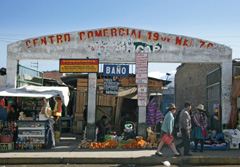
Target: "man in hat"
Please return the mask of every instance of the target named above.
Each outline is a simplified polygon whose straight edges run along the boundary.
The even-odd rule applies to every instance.
[[[195,144],[195,150],[194,148],[193,152],[197,152],[197,147],[199,140],[201,144],[201,146],[200,152],[203,152],[203,149],[204,139],[208,138],[207,137],[207,133],[206,129],[207,125],[207,117],[205,113],[207,111],[203,108],[205,107],[201,104],[199,104],[196,108],[196,112],[193,116],[193,122],[195,125],[191,133],[191,139],[193,139]]]
[[[192,107],[190,102],[185,102],[184,107],[180,114],[179,125],[179,130],[181,131],[182,135],[182,140],[176,147],[176,148],[179,153],[179,149],[183,147],[184,147],[184,155],[187,156],[191,156],[191,154],[189,154],[190,148],[190,140],[191,124],[191,119],[190,112]]]

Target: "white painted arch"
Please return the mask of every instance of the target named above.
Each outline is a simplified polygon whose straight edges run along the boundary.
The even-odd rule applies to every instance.
[[[135,53],[143,51],[148,54],[148,62],[175,63],[219,63],[222,67],[222,100],[223,118],[222,123],[228,123],[230,113],[231,109],[230,104],[230,94],[232,82],[232,49],[223,45],[200,39],[179,35],[170,34],[133,28],[123,27],[110,27],[108,28],[103,28],[83,31],[79,31],[64,33],[42,36],[24,40],[9,44],[7,51],[7,85],[10,87],[16,87],[16,75],[17,65],[19,60],[58,60],[61,58],[98,58],[100,62],[135,62]]]

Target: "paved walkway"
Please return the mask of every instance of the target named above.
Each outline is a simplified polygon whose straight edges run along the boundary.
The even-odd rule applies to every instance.
[[[162,148],[163,157],[159,157],[154,154],[156,150],[154,149],[125,150],[121,149],[111,150],[100,150],[78,149],[77,147],[81,140],[77,139],[78,140],[61,140],[61,142],[57,143],[56,147],[52,149],[34,150],[25,150],[27,151],[17,150],[5,152],[0,152],[0,164],[68,164],[66,163],[73,164],[142,164],[153,165],[160,164],[164,161],[168,161],[172,164],[181,165],[187,165],[191,164],[198,165],[217,165],[222,164],[235,165],[240,164],[240,150],[212,151],[208,151],[192,153],[194,156],[188,156],[174,157],[172,152],[170,148],[166,147]]]

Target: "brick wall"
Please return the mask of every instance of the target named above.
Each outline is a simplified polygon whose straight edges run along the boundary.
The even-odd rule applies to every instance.
[[[44,72],[44,78],[48,78],[53,79],[57,81],[61,81],[60,77],[63,76],[63,73],[59,73],[58,71],[46,71],[48,72]]]
[[[210,72],[220,67],[220,65],[218,64],[195,64],[189,63],[187,64],[183,64],[178,67],[177,72],[175,76],[175,101],[177,109],[177,111],[183,109],[185,101],[189,101],[191,102],[193,107],[192,111],[195,111],[195,107],[199,104],[203,104],[206,109],[206,75]]]

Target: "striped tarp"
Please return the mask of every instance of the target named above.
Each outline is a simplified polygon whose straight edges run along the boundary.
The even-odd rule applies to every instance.
[[[149,126],[155,126],[156,124],[164,119],[164,117],[159,108],[157,101],[157,97],[154,97],[150,102],[147,107],[146,118],[146,125]]]

